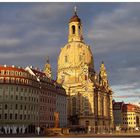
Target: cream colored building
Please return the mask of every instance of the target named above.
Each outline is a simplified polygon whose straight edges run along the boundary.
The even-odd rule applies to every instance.
[[[134,128],[139,127],[140,129],[140,107],[136,105],[130,104],[124,104],[122,110],[122,128],[130,129],[132,128],[136,129]]]
[[[94,65],[94,60],[92,52],[89,45],[86,44],[83,39],[83,29],[81,19],[80,19],[75,10],[74,16],[70,19],[69,23],[69,27],[68,42],[63,48],[61,48],[60,54],[58,59],[58,63],[57,82],[63,85],[63,86],[66,90],[66,92],[68,96],[67,105],[68,103],[68,121],[69,125],[100,126],[106,126],[108,127],[113,125],[112,101],[112,91],[108,83],[107,75],[105,67],[103,61],[100,67],[100,71],[99,74],[95,72]]]
[[[4,134],[14,133],[12,134],[21,133],[31,133],[35,131],[35,126],[39,125],[39,96],[40,88],[35,76],[31,75],[24,69],[23,68],[12,65],[12,66],[1,65],[0,68],[0,133],[6,133]]]

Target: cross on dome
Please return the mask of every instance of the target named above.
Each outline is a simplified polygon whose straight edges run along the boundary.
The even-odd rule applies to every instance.
[[[74,10],[75,16],[77,13],[77,7],[75,5]]]

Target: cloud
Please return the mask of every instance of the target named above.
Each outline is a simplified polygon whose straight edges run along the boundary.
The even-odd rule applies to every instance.
[[[88,33],[88,37],[94,41],[94,45],[96,53],[107,53],[112,51],[112,50],[116,51],[128,50],[139,50],[138,46],[133,46],[132,48],[132,43],[135,44],[135,42],[140,42],[139,38],[140,34],[140,28],[139,21],[140,23],[140,18],[138,13],[140,12],[140,5],[135,3],[132,4],[123,4],[117,8],[112,10],[108,12],[102,13],[94,18],[94,20],[91,25],[90,29]]]
[[[32,21],[34,18],[34,20],[38,19],[43,20],[56,20],[60,18],[60,16],[64,15],[68,8],[70,8],[70,5],[66,3],[47,3],[43,4],[39,4],[35,5],[31,8],[30,8],[28,12],[31,13],[26,16],[29,17]]]
[[[140,4],[132,3],[131,4],[127,3],[124,4],[124,3],[112,9],[104,12],[101,12],[92,18],[92,20],[88,33],[88,39],[93,41],[93,50],[96,62],[98,60],[104,60],[107,67],[107,71],[109,79],[110,84],[114,92],[114,98],[116,99],[120,99],[117,101],[120,101],[125,96],[124,100],[129,101],[138,101],[139,99],[140,91],[138,90],[140,86],[140,80],[138,75],[140,68],[139,64],[140,60],[139,54],[140,50],[140,38],[139,40],[140,34],[140,17],[138,13],[140,12]],[[117,97],[119,96],[120,98]]]
[[[140,88],[140,83],[138,82],[136,82],[132,83],[131,81],[131,83],[114,85],[112,87],[114,94],[113,92],[113,97],[116,101],[120,101],[125,100],[126,104],[128,102],[139,102],[140,96],[140,91],[139,86]]]
[[[136,82],[134,83],[129,84],[131,83],[128,84],[118,85],[116,87],[116,85],[112,87],[115,88],[117,87],[117,90],[125,90],[123,91],[127,90],[131,90],[136,89],[137,86],[139,86],[139,83]]]
[[[62,41],[62,34],[64,31],[62,23],[65,23],[61,21],[63,21],[66,14],[66,12],[71,5],[66,3],[47,3],[39,4],[32,4],[26,5],[18,4],[18,7],[14,9],[14,8],[11,7],[10,16],[9,18],[8,14],[6,19],[4,15],[7,14],[5,8],[5,12],[1,12],[0,16],[2,20],[1,19],[0,26],[0,50],[1,48],[0,55],[0,63],[16,64],[25,65],[23,64],[32,65],[37,65],[41,66],[40,60],[48,55],[52,58],[52,63],[57,60],[57,56],[59,52],[60,48],[60,45]],[[6,21],[8,20],[9,22]]]
[[[0,47],[15,47],[21,43],[21,40],[17,38],[6,38],[2,39],[1,37],[0,42]]]

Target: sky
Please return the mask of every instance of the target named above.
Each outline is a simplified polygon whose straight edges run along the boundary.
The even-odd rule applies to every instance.
[[[37,68],[43,69],[47,56],[49,56],[54,78],[56,78],[57,68],[57,59],[61,48],[67,43],[68,31],[68,23],[73,14],[73,10],[75,5],[77,6],[77,12],[82,21],[84,34],[84,41],[91,46],[92,51],[94,58],[94,63],[96,72],[98,73],[101,62],[104,61],[106,68],[110,85],[113,91],[113,98],[117,101],[123,101],[127,103],[138,103],[140,99],[140,30],[140,3],[94,3],[96,2],[86,3],[87,2],[82,3],[78,2],[79,3],[58,3],[0,3],[0,64],[15,65],[24,67],[29,66],[39,67]]]

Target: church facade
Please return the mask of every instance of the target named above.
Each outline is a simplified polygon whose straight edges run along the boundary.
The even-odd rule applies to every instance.
[[[112,93],[113,93],[110,87],[108,82],[106,69],[104,63],[102,62],[100,67],[100,71],[99,73],[95,72],[94,65],[94,60],[92,52],[89,45],[86,44],[83,39],[83,35],[82,24],[81,20],[78,16],[76,11],[75,9],[74,14],[71,19],[70,17],[69,23],[68,27],[69,25],[68,43],[62,48],[61,49],[58,59],[58,63],[57,80],[58,83],[62,84],[66,91],[67,95],[68,121],[68,125],[73,125],[96,126],[113,126],[113,122],[112,101]]]

